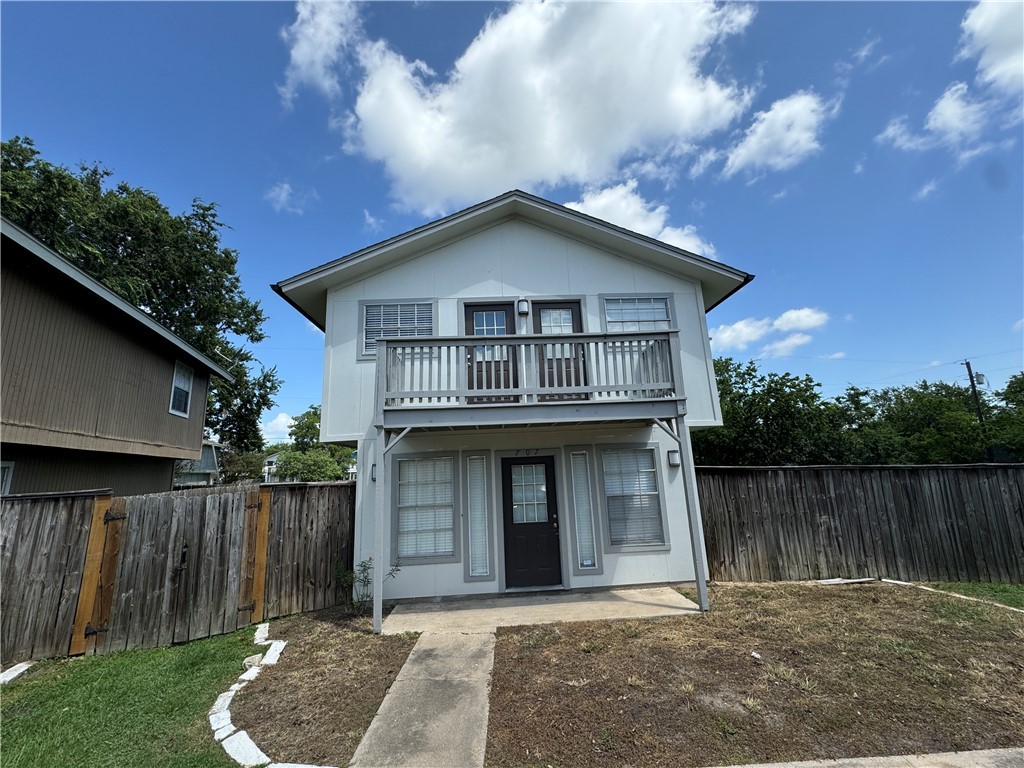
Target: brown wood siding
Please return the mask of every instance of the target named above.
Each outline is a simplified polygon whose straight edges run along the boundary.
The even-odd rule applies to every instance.
[[[171,458],[96,452],[4,443],[0,452],[3,462],[14,462],[9,494],[38,493],[59,493],[106,488],[112,489],[113,494],[117,496],[155,493],[168,491],[172,489],[175,460]]]
[[[208,382],[207,372],[195,369],[189,419],[168,413],[177,349],[100,301],[57,272],[30,259],[20,247],[5,240],[0,302],[2,364],[0,389],[4,442],[30,443],[85,450],[191,458],[199,457]]]

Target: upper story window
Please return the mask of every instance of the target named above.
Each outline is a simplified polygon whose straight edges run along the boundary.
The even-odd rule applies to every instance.
[[[363,305],[363,354],[375,354],[377,347],[377,339],[387,337],[413,337],[434,335],[433,303],[423,302],[421,303],[368,303]]]
[[[620,298],[604,298],[606,331],[637,332],[667,330],[671,325],[668,297],[618,297]]]
[[[182,363],[176,361],[174,370],[169,409],[170,413],[187,418],[189,414],[193,384],[193,369]]]

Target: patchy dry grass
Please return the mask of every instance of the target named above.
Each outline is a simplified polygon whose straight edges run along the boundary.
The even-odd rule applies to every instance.
[[[236,695],[231,708],[233,724],[246,731],[273,761],[334,765],[347,765],[387,692],[416,642],[415,635],[374,636],[369,617],[351,615],[341,608],[290,617],[270,623],[270,638],[288,640],[288,646],[277,665],[263,668],[263,672]]]
[[[1024,746],[1024,617],[1002,609],[917,590],[882,584],[844,585],[718,585],[713,594],[712,613],[698,617],[499,629],[491,697],[487,763],[493,766],[692,766]]]
[[[989,600],[1024,610],[1024,584],[1011,584],[968,582],[939,582],[927,584],[927,586],[946,591],[954,592],[972,597]]]

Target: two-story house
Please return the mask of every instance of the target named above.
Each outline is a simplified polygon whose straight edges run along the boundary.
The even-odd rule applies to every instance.
[[[374,559],[375,621],[379,628],[381,599],[487,594],[696,580],[706,608],[704,549],[689,430],[720,425],[721,417],[705,314],[752,279],[747,273],[519,191],[513,191],[280,282],[273,288],[326,334],[321,439],[359,448],[355,560]],[[402,566],[395,578],[382,583],[383,573],[396,561]]]
[[[176,461],[201,458],[208,386],[212,374],[231,380],[230,373],[13,223],[3,218],[0,296],[0,491],[4,493],[47,493],[109,488],[119,496],[172,490]]]

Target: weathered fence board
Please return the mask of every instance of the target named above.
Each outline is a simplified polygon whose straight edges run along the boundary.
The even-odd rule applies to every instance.
[[[269,617],[332,606],[348,596],[338,595],[334,568],[339,561],[351,569],[353,488],[351,483],[263,487],[209,488],[113,499],[95,493],[4,498],[0,526],[0,576],[3,580],[0,637],[0,660],[4,666],[19,660],[160,646],[229,632]]]
[[[923,467],[698,467],[697,476],[711,577],[719,580],[752,581],[871,577],[926,581],[957,580],[1012,583],[1024,583],[1024,464]]]

